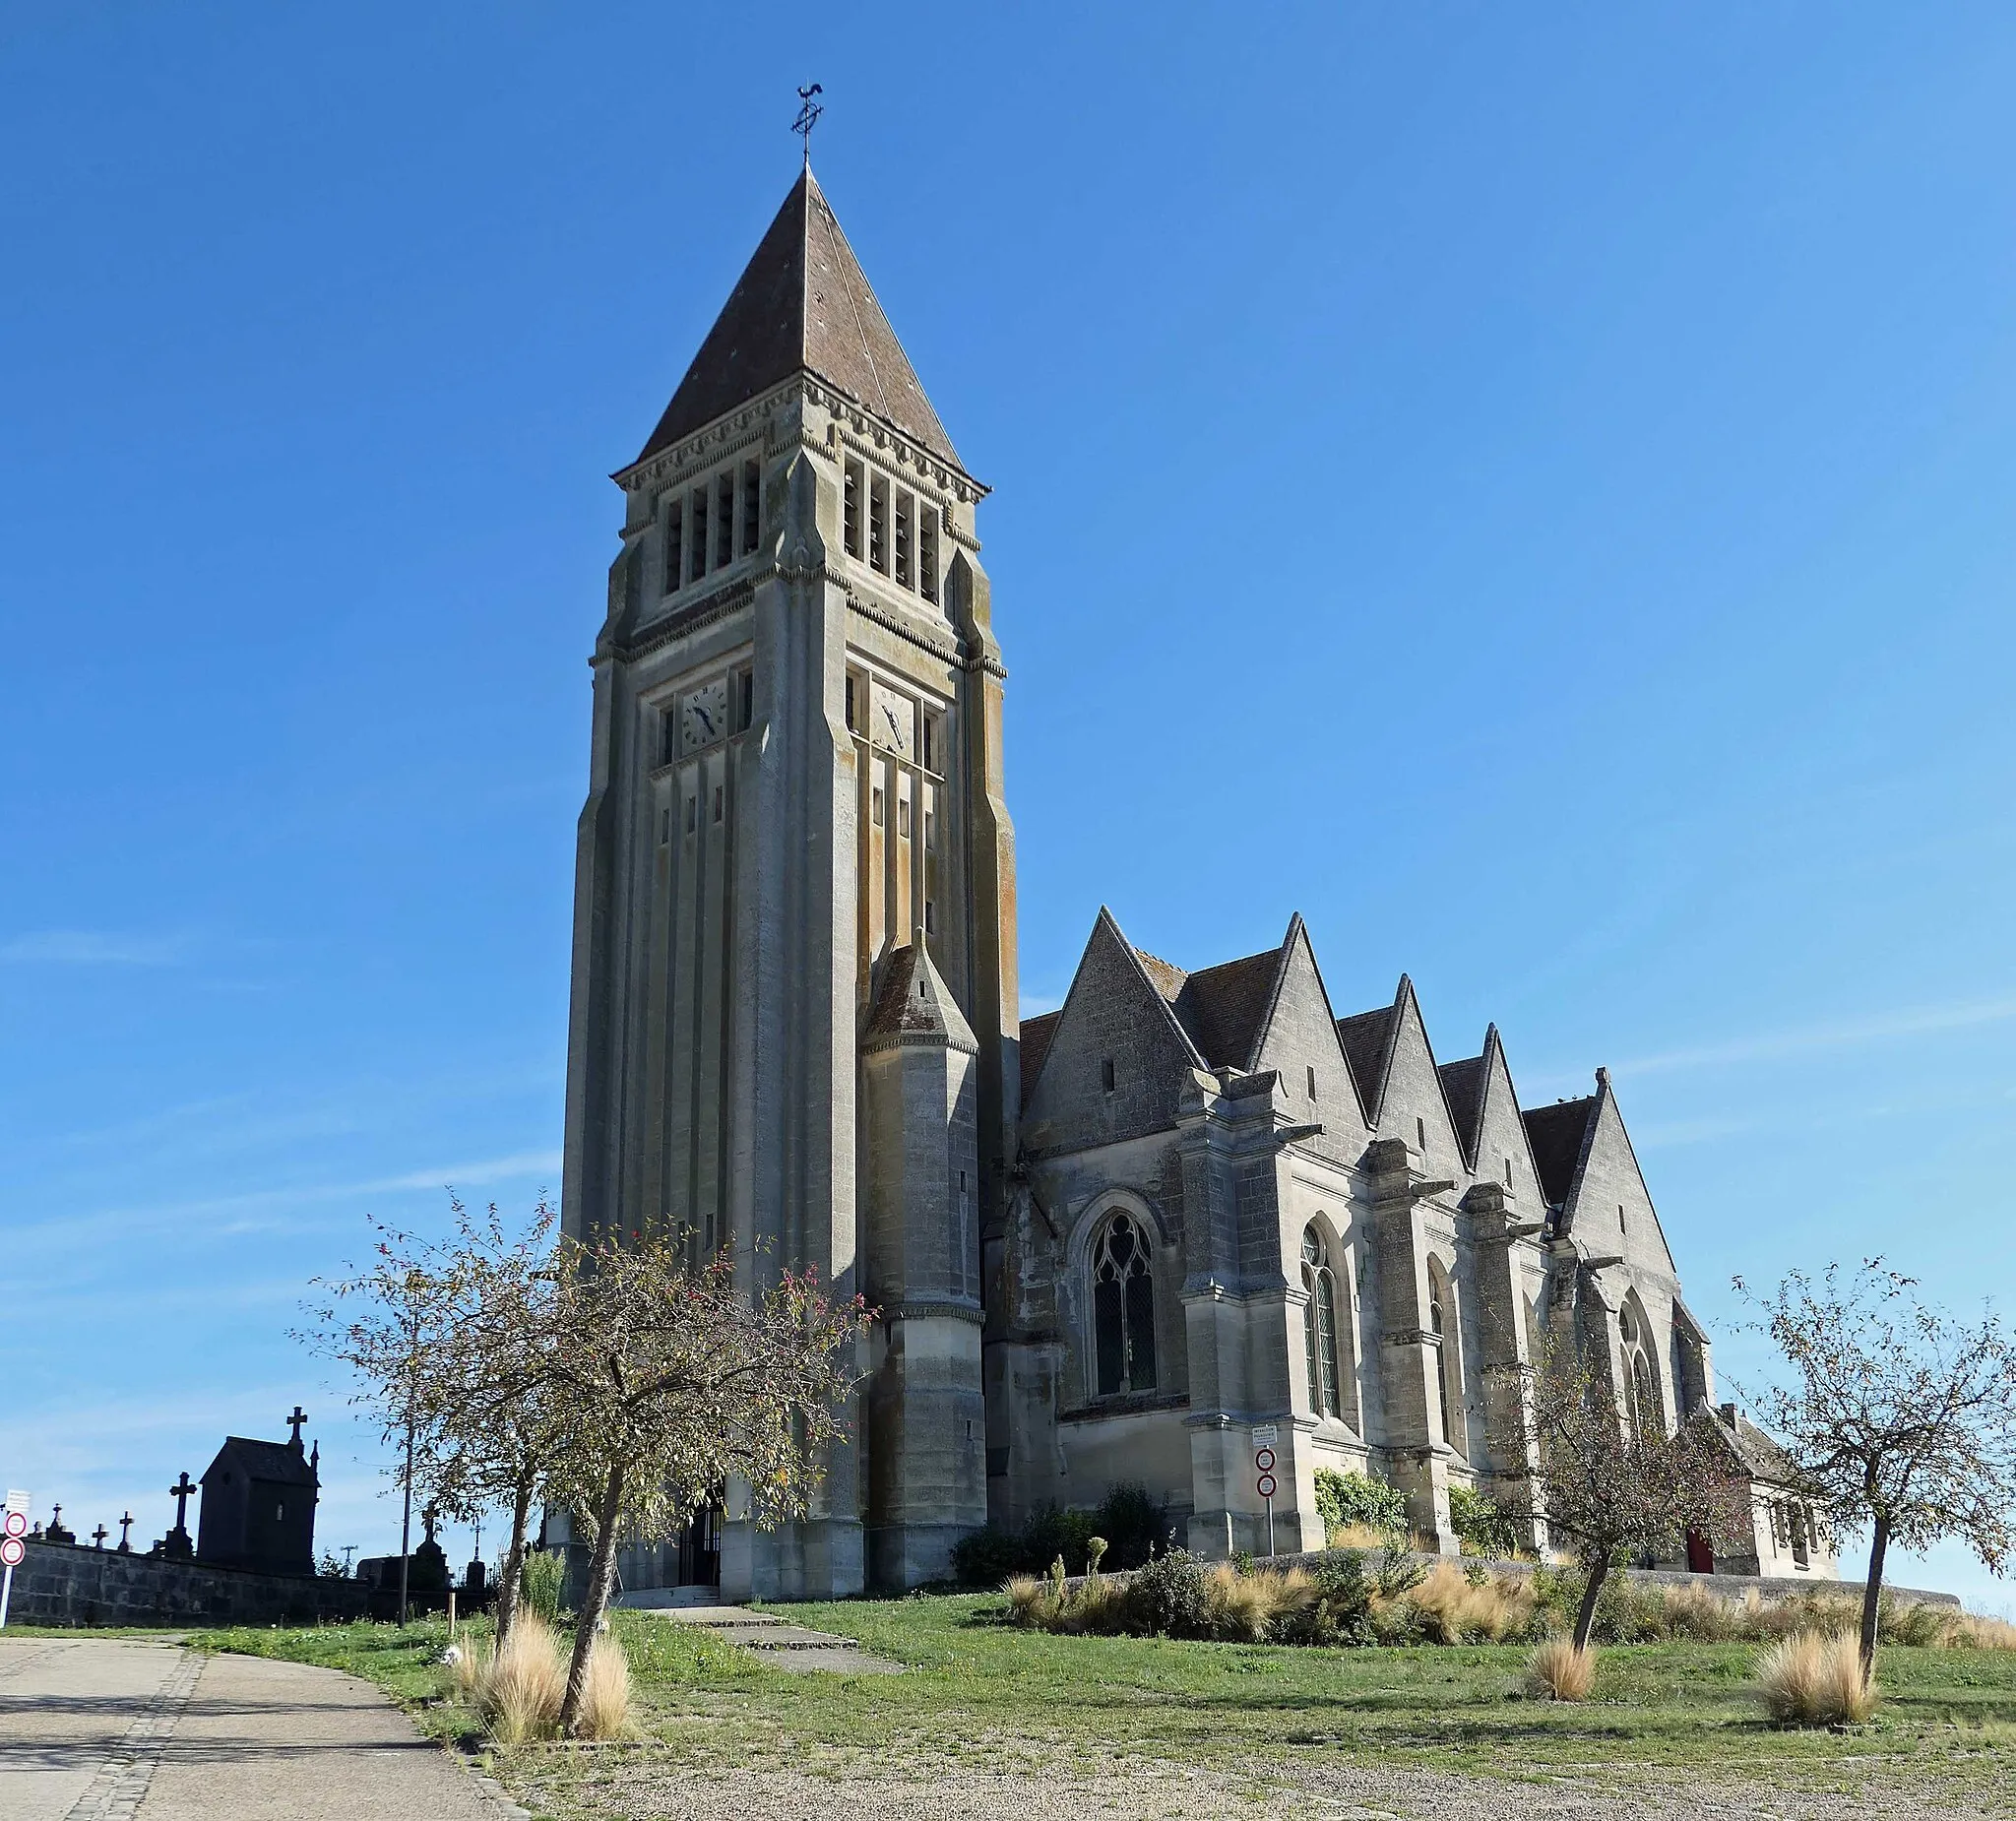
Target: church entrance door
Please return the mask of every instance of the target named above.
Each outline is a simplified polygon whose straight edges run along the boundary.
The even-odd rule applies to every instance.
[[[720,1520],[724,1514],[715,1500],[709,1500],[696,1511],[679,1538],[677,1585],[719,1587],[721,1582]]]

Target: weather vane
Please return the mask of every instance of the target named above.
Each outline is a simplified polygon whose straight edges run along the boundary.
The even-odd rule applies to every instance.
[[[815,83],[808,88],[799,88],[797,92],[801,104],[791,130],[799,135],[804,145],[804,162],[809,168],[809,138],[813,128],[823,111],[822,106],[813,98],[822,93],[822,85]]]

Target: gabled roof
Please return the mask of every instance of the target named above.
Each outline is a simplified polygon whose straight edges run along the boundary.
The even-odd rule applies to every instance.
[[[294,1445],[228,1435],[219,1453],[199,1482],[208,1485],[213,1475],[226,1467],[233,1468],[248,1480],[313,1486],[317,1478],[304,1455]]]
[[[965,470],[821,191],[807,166],[769,227],[637,460],[644,461],[799,371],[811,372],[941,459]]]
[[[1336,1025],[1367,1121],[1376,1125],[1383,1098],[1385,1075],[1397,1029],[1399,1005],[1392,1005],[1340,1019]]]
[[[1250,1069],[1281,968],[1283,953],[1279,947],[1188,974],[1173,1003],[1175,1013],[1210,1067]]]
[[[1502,1064],[1500,1040],[1495,1023],[1487,1026],[1483,1049],[1478,1056],[1441,1065],[1438,1071],[1467,1167],[1478,1168],[1483,1114],[1493,1064]]]
[[[1173,1006],[1187,977],[1183,970],[1168,962],[1136,947],[1133,952],[1143,971],[1164,1000]]]
[[[912,944],[889,952],[883,963],[883,973],[862,1037],[863,1051],[898,1045],[934,1043],[976,1054],[978,1045],[971,1028],[931,961],[922,931],[918,931]]]
[[[1466,1163],[1475,1167],[1487,1073],[1487,1057],[1481,1055],[1441,1065],[1438,1071]]]
[[[1061,1011],[1057,1010],[1020,1020],[1019,1053],[1022,1105],[1028,1104],[1056,1030]]]
[[[1565,1203],[1594,1133],[1599,1098],[1593,1095],[1524,1111],[1522,1115],[1543,1192],[1551,1206]]]
[[[1703,1414],[1736,1458],[1744,1472],[1752,1477],[1786,1487],[1797,1487],[1801,1481],[1796,1466],[1777,1441],[1742,1414],[1732,1404]]]

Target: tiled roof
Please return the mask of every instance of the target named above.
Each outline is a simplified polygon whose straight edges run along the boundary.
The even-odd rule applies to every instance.
[[[1560,1204],[1571,1189],[1599,1100],[1592,1096],[1523,1111],[1522,1115],[1544,1193],[1549,1204]]]
[[[1134,953],[1157,991],[1168,1002],[1173,1005],[1187,977],[1184,971],[1172,964],[1136,947]]]
[[[1020,1020],[1020,1054],[1021,1103],[1026,1108],[1030,1103],[1036,1084],[1056,1031],[1061,1011],[1053,1011]]]
[[[1754,1477],[1783,1485],[1797,1485],[1798,1476],[1791,1460],[1775,1440],[1732,1407],[1726,1406],[1711,1414],[1720,1433],[1732,1449],[1745,1471]]]
[[[813,373],[948,463],[963,466],[808,166],[763,237],[638,459],[644,461],[800,370]]]
[[[1214,1068],[1247,1068],[1281,965],[1281,951],[1277,948],[1189,973],[1173,1002],[1175,1013],[1208,1065]]]
[[[221,1449],[202,1477],[204,1483],[222,1466],[230,1465],[249,1479],[277,1483],[310,1485],[315,1484],[315,1476],[305,1457],[289,1444],[227,1435]]]
[[[1487,1075],[1487,1054],[1441,1065],[1437,1070],[1466,1160],[1474,1165],[1476,1162],[1482,1103]]]
[[[1397,1004],[1338,1020],[1337,1029],[1367,1117],[1376,1118],[1381,1099],[1389,1040],[1398,1010]]]

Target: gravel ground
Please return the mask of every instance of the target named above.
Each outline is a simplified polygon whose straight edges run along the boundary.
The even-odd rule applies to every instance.
[[[1406,1817],[1410,1821],[1613,1821],[1645,1817],[1712,1821],[1902,1821],[1929,1816],[1986,1817],[1988,1808],[1930,1804],[1922,1790],[1862,1783],[1851,1793],[1811,1792],[1651,1777],[1622,1790],[1565,1778],[1525,1784],[1354,1764],[1266,1769],[1251,1778],[1129,1759],[1026,1775],[947,1766],[928,1778],[676,1767],[626,1756],[573,1766],[574,1776],[524,1774],[512,1779],[519,1798],[538,1812],[626,1821],[1200,1821],[1208,1817]]]

